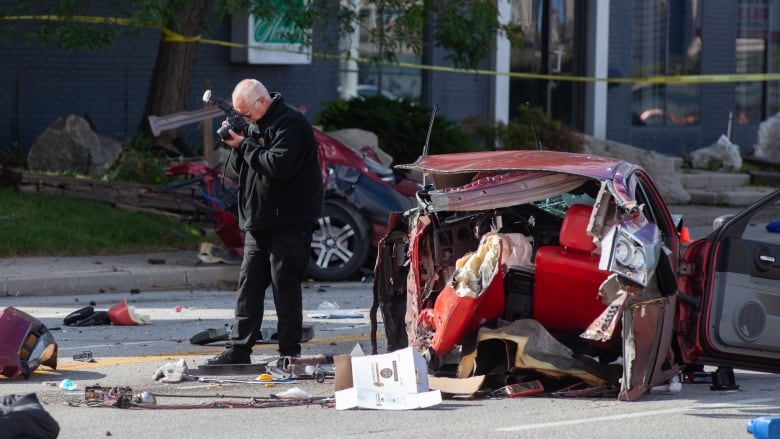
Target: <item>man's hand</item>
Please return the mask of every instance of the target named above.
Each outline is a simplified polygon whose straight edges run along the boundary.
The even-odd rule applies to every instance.
[[[237,148],[241,145],[245,138],[245,137],[234,131],[230,128],[229,133],[231,137],[223,140],[223,142],[233,148]],[[227,124],[227,121],[223,121],[223,126]]]

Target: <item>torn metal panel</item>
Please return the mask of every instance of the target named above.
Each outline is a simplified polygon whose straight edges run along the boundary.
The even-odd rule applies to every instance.
[[[587,180],[582,177],[557,173],[541,172],[528,172],[526,173],[510,173],[487,176],[461,186],[447,188],[435,191],[430,191],[431,211],[471,211],[491,209],[520,204],[524,204],[539,201],[574,189],[582,185]]]
[[[600,289],[600,294],[604,300],[609,300],[607,307],[591,324],[580,336],[585,339],[597,341],[606,341],[610,340],[618,327],[623,312],[627,294],[625,290],[619,288],[619,283],[613,274],[603,283]]]
[[[451,154],[427,155],[419,158],[415,163],[399,165],[395,168],[413,170],[424,173],[432,178],[437,187],[441,187],[439,179],[460,175],[464,176],[470,180],[474,175],[480,172],[501,172],[531,170],[543,170],[559,172],[602,180],[612,178],[616,176],[621,179],[624,174],[630,172],[632,165],[618,159],[585,154],[578,154],[555,151],[513,150],[471,152]],[[452,183],[458,186],[466,182]],[[618,168],[623,165],[619,172]]]
[[[623,314],[623,334],[624,374],[618,399],[630,401],[637,399],[649,389],[666,382],[673,376],[678,375],[683,366],[672,356],[671,341],[665,335],[670,333],[673,327],[675,302],[674,297],[665,297],[642,301],[637,301],[627,306]]]
[[[618,207],[606,181],[602,181],[593,206],[593,212],[588,227],[588,234],[594,237],[594,242],[600,247],[600,241],[605,233],[607,228],[619,220],[619,216]]]

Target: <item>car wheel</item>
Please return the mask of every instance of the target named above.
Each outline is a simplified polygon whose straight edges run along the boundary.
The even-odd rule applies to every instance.
[[[311,256],[307,270],[308,274],[317,280],[330,281],[337,281],[349,279],[356,275],[364,265],[369,252],[370,242],[366,222],[358,211],[349,205],[339,200],[326,200],[323,212],[314,225],[311,249]]]

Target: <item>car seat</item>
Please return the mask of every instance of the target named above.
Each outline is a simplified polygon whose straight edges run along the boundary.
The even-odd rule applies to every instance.
[[[606,307],[601,301],[598,292],[600,286],[610,273],[598,268],[600,255],[595,253],[596,245],[586,231],[592,210],[591,206],[576,203],[568,209],[563,220],[559,237],[559,246],[542,246],[537,250],[535,258],[535,277],[532,306],[532,318],[538,321],[553,335],[561,335],[584,330],[597,318]]]

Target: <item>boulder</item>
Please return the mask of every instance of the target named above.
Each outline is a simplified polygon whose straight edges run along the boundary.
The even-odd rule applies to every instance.
[[[780,163],[780,112],[775,115],[760,123],[757,135],[758,139],[758,143],[754,145],[754,157],[774,163]]]
[[[597,139],[587,135],[583,135],[583,151],[588,154],[618,158],[642,166],[653,179],[668,204],[685,204],[691,201],[691,196],[681,183],[681,174],[682,158],[674,157],[616,142],[602,139]]]
[[[717,142],[707,147],[696,149],[691,154],[691,164],[694,169],[715,170],[725,172],[739,171],[742,166],[742,159],[739,146],[732,143],[725,135],[721,135]]]
[[[73,172],[86,175],[101,176],[105,175],[119,157],[122,151],[122,144],[106,136],[96,134],[85,119],[75,115],[71,115],[64,118],[59,118],[53,123],[33,142],[27,157],[28,168],[38,170],[60,172]]]

